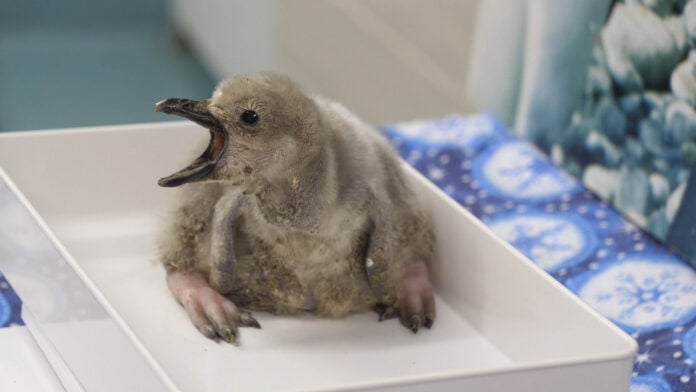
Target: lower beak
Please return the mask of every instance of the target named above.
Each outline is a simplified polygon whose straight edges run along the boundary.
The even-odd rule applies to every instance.
[[[158,102],[155,107],[156,111],[165,113],[178,115],[188,119],[208,129],[211,137],[209,144],[204,152],[192,163],[185,168],[173,174],[158,180],[159,185],[165,187],[175,187],[186,183],[203,180],[210,175],[226,150],[228,143],[228,135],[221,123],[207,110],[207,102],[194,101],[187,99],[172,98]]]

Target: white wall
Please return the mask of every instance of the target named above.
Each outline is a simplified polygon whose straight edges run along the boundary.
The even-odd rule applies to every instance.
[[[438,0],[257,0],[253,1],[195,0],[175,0],[175,16],[178,25],[216,76],[221,78],[241,72],[269,69],[285,73],[296,79],[307,89],[341,101],[365,119],[376,124],[384,124],[416,118],[435,117],[448,113],[473,111],[465,90],[474,23],[478,1]]]
[[[277,40],[277,0],[174,0],[174,22],[179,31],[188,39],[204,64],[219,78],[240,73],[270,68],[276,61],[275,57]]]

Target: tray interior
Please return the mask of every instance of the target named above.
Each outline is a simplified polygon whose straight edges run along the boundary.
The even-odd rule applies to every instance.
[[[180,168],[207,137],[205,131],[187,123],[167,123],[92,130],[11,134],[0,137],[0,163],[84,270],[181,390],[246,388],[298,390],[364,386],[490,372],[605,360],[630,355],[633,343],[507,245],[495,238],[482,224],[425,180],[413,174],[414,184],[436,218],[439,254],[432,271],[438,297],[438,319],[433,329],[413,335],[394,320],[378,323],[375,314],[359,314],[343,320],[325,320],[312,317],[280,317],[256,312],[263,330],[242,329],[240,346],[216,344],[201,336],[169,293],[161,266],[156,261],[154,234],[168,196],[168,190],[156,187],[156,179]]]

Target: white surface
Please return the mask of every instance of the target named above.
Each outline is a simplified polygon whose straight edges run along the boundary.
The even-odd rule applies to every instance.
[[[163,270],[155,263],[153,228],[169,192],[156,186],[156,179],[179,168],[190,154],[189,149],[208,133],[192,125],[167,123],[53,133],[38,132],[0,136],[0,163],[33,203],[48,224],[154,357],[182,390],[299,390],[347,388],[419,390],[428,387],[449,390],[484,391],[496,390],[527,391],[549,390],[614,392],[628,389],[635,342],[596,314],[546,274],[494,236],[481,223],[429,183],[414,174],[415,185],[432,209],[437,227],[439,259],[433,264],[432,273],[438,295],[438,319],[433,329],[413,336],[395,321],[377,323],[374,313],[337,321],[257,315],[263,330],[242,330],[241,346],[217,345],[201,337],[166,290]]]
[[[275,33],[277,21],[277,0],[259,0],[255,1],[233,0],[222,1],[216,0],[208,0],[200,2],[187,0],[177,0],[173,2],[174,10],[173,15],[178,27],[186,34],[186,38],[192,41],[195,49],[207,67],[219,77],[228,77],[238,73],[252,72],[272,68],[276,61],[276,47]]]
[[[84,387],[72,371],[52,342],[41,329],[40,323],[37,322],[35,318],[23,304],[21,316],[29,333],[30,333],[36,343],[37,349],[34,355],[35,357],[42,356],[48,364],[47,369],[51,374],[35,375],[38,377],[49,377],[52,379],[57,377],[57,382],[59,382],[64,390],[70,392],[84,392]]]
[[[8,328],[0,328],[0,391],[63,391],[60,381],[39,347],[26,327],[10,327]]]
[[[2,239],[10,241],[5,245],[22,245],[16,255],[0,258],[0,269],[22,300],[23,319],[36,342],[62,383],[63,387],[69,391],[93,390],[106,391],[138,390],[157,391],[171,389],[173,385],[169,379],[113,309],[83,270],[67,252],[46,224],[0,167],[0,189],[4,195],[2,215],[13,222],[9,229],[20,233],[20,242],[8,235]],[[45,305],[52,303],[49,296],[63,297],[68,293],[84,299],[91,298],[90,312],[85,308],[52,310]],[[57,263],[66,269],[46,278],[43,270],[51,271],[50,267]],[[64,279],[67,274],[74,274],[76,279]],[[39,318],[33,310],[41,311]],[[34,255],[36,249],[42,250]]]
[[[436,117],[452,112],[471,111],[472,107],[465,90],[469,59],[474,57],[470,50],[477,6],[481,1],[437,0],[297,0],[289,1],[267,0],[175,0],[172,5],[176,27],[183,32],[198,56],[218,78],[225,78],[241,72],[275,70],[289,75],[311,91],[337,100],[351,107],[372,123],[385,124],[406,119]]]
[[[70,243],[73,255],[102,291],[164,367],[171,370],[170,374],[177,385],[184,391],[221,390],[221,381],[237,390],[291,390],[318,389],[383,380],[409,379],[424,374],[450,373],[463,369],[482,369],[511,364],[492,344],[442,301],[438,302],[438,320],[432,330],[414,335],[395,320],[378,323],[376,313],[356,315],[344,320],[325,320],[308,316],[303,318],[282,317],[256,312],[256,317],[264,329],[241,329],[241,345],[217,344],[201,336],[166,288],[164,270],[154,262],[154,220],[138,216],[112,217],[105,226],[102,219],[74,221],[54,227],[64,235],[64,242]]]

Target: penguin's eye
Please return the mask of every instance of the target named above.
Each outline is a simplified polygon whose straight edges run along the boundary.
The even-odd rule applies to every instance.
[[[242,113],[240,117],[241,121],[245,123],[245,124],[252,125],[258,122],[259,120],[259,116],[255,111],[251,110],[247,110]]]

